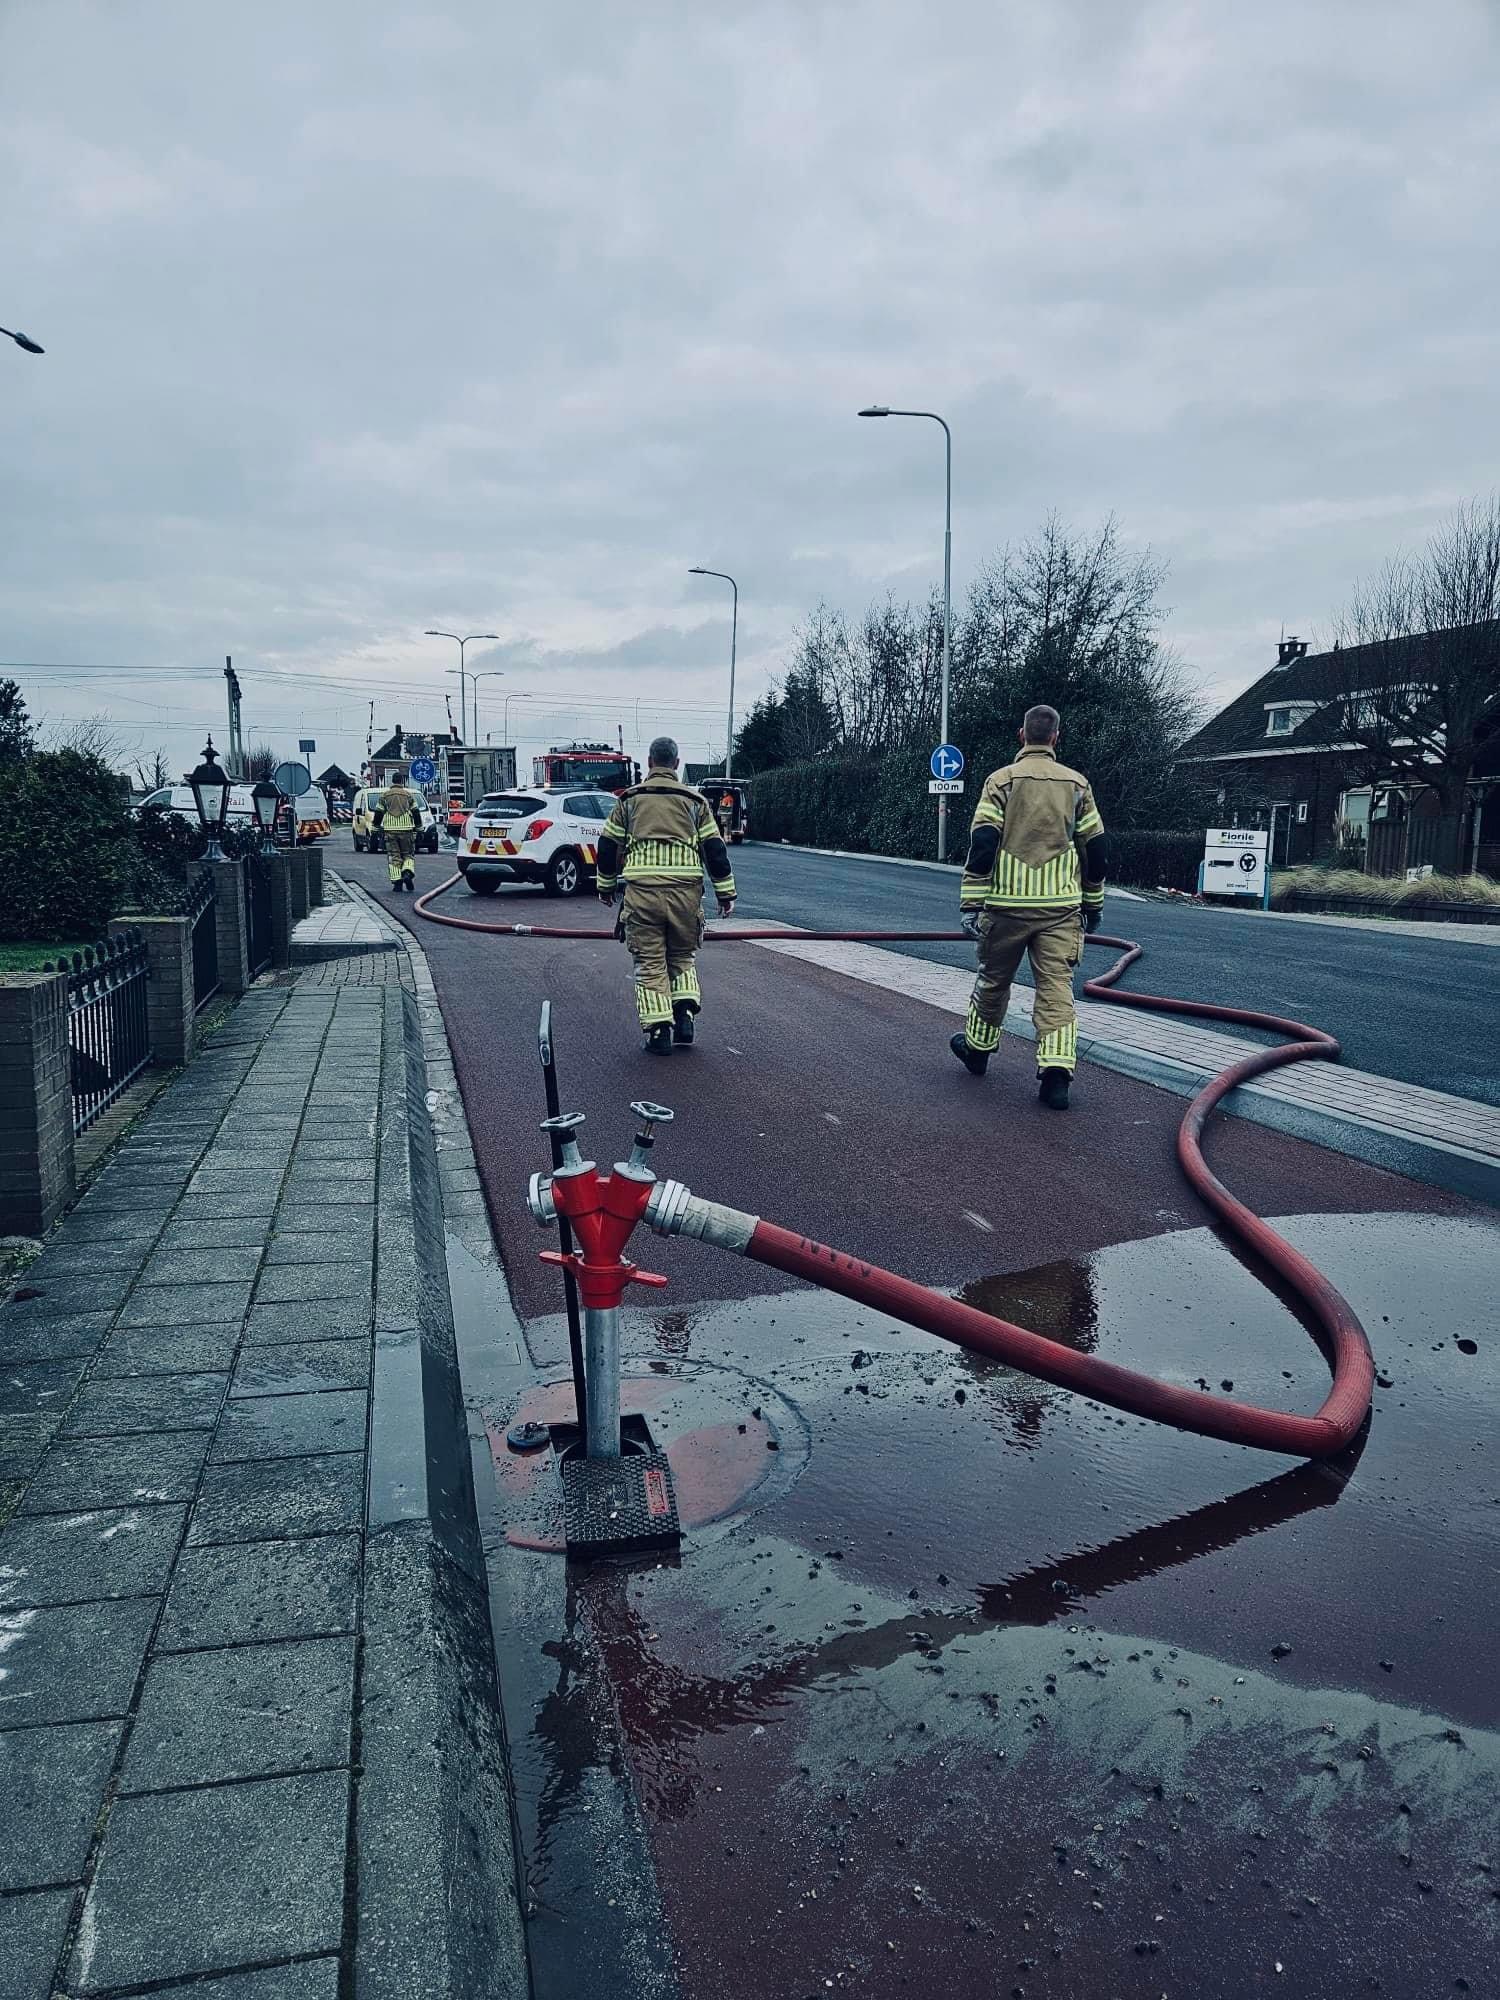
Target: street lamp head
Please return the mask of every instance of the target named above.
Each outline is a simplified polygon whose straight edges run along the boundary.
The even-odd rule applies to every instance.
[[[263,849],[270,845],[274,826],[281,801],[281,794],[278,787],[272,780],[263,778],[252,788],[251,797],[257,827]]]
[[[888,406],[871,405],[860,409],[857,414],[861,417],[868,418],[886,417],[891,413]]]
[[[468,641],[481,639],[498,641],[500,636],[491,632],[486,632],[468,635]]]
[[[20,331],[4,330],[18,347],[31,354],[42,355],[45,351],[42,346]]]
[[[219,764],[210,736],[206,745],[201,764],[187,776],[201,824],[209,839],[209,858],[218,858],[218,838],[224,828],[230,792],[229,780]]]
[[[688,573],[693,574],[708,574],[709,572],[701,566],[690,566]]]

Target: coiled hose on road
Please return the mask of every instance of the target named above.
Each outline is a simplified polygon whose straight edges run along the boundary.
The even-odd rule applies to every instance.
[[[1258,1075],[1303,1060],[1337,1060],[1342,1052],[1337,1039],[1307,1024],[1253,1010],[1114,989],[1124,972],[1143,954],[1140,944],[1097,932],[1084,942],[1121,953],[1106,970],[1084,982],[1083,993],[1101,1002],[1248,1026],[1286,1036],[1278,1045],[1256,1048],[1211,1078],[1188,1103],[1177,1137],[1177,1157],[1190,1184],[1238,1242],[1283,1282],[1310,1320],[1332,1368],[1332,1386],[1318,1411],[1308,1416],[1284,1413],[1170,1384],[1073,1349],[756,1217],[742,1253],[783,1272],[843,1294],[974,1351],[1113,1407],[1190,1432],[1302,1458],[1331,1457],[1351,1443],[1369,1413],[1375,1366],[1366,1334],[1351,1306],[1321,1272],[1225,1187],[1204,1159],[1201,1142],[1207,1118],[1229,1092]],[[962,931],[810,931],[781,928],[710,930],[705,942],[968,942]],[[598,930],[496,923],[437,914],[428,905],[462,879],[457,874],[415,901],[415,914],[442,926],[504,936],[607,941],[610,934]]]

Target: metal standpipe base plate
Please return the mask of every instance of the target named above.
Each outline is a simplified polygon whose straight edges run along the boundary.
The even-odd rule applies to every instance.
[[[682,1537],[667,1455],[657,1450],[628,1454],[615,1462],[573,1458],[563,1461],[562,1474],[566,1544],[569,1557],[588,1557],[678,1547]]]

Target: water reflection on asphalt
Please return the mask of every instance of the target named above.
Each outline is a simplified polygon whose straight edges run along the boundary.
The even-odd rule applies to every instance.
[[[1347,1293],[1369,1328],[1383,1379],[1370,1431],[1341,1462],[1305,1467],[1147,1425],[938,1343],[848,1303],[808,1292],[630,1317],[629,1344],[661,1369],[692,1361],[767,1380],[799,1412],[812,1440],[805,1464],[672,1563],[554,1570],[531,1607],[556,1680],[539,1739],[545,1840],[555,1843],[600,1759],[622,1758],[654,1859],[677,1978],[685,1995],[899,1994],[925,1983],[959,1995],[1448,1993],[1497,1990],[1495,1558],[1500,1535],[1500,1232],[1485,1222],[1405,1215],[1298,1217],[1278,1226]],[[1165,1378],[1296,1410],[1316,1407],[1328,1376],[1310,1337],[1207,1230],[1193,1230],[970,1286],[967,1301]],[[532,1346],[556,1344],[555,1325],[532,1323]]]

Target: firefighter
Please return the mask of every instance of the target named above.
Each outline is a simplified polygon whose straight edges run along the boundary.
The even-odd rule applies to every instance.
[[[423,798],[407,784],[405,772],[399,772],[392,783],[383,790],[372,814],[373,825],[383,833],[392,893],[414,892],[415,836],[422,826]]]
[[[674,1044],[692,1045],[702,998],[694,958],[703,938],[703,871],[712,878],[721,917],[733,911],[736,891],[727,849],[708,799],[680,781],[678,745],[663,735],[649,745],[647,779],[621,794],[598,840],[596,883],[599,899],[611,908],[623,882],[623,936],[634,960],[638,1018],[651,1054],[670,1055]]]
[[[978,971],[964,1030],[951,1038],[950,1048],[972,1074],[983,1075],[999,1040],[1013,978],[1024,954],[1029,958],[1035,989],[1034,1018],[1040,1101],[1051,1109],[1066,1110],[1077,1053],[1072,974],[1082,955],[1082,935],[1096,931],[1102,921],[1105,868],[1105,830],[1086,778],[1056,760],[1060,720],[1057,710],[1040,703],[1027,710],[1020,730],[1020,756],[986,778],[972,825],[960,895],[962,926],[978,942]]]

